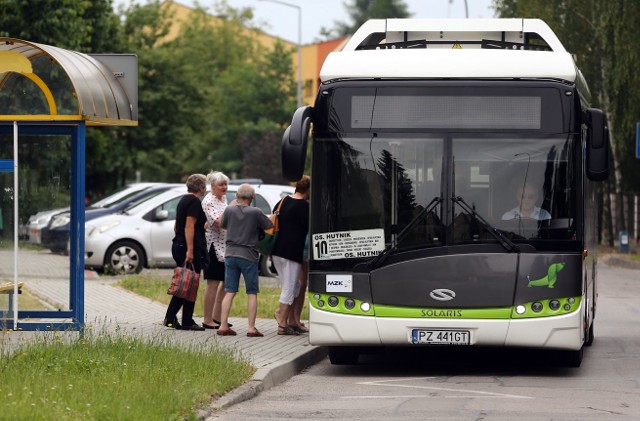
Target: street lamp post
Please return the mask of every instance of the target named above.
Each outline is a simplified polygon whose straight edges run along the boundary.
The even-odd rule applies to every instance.
[[[297,44],[298,52],[298,69],[297,92],[297,104],[298,108],[302,106],[302,38],[302,23],[301,6],[293,4],[278,0],[258,0],[261,1],[265,1],[279,4],[297,9],[298,13],[298,40]]]

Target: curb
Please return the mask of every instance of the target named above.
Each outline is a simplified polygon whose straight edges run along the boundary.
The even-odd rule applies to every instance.
[[[273,363],[262,368],[257,369],[251,380],[226,394],[220,398],[211,403],[208,407],[197,412],[198,418],[202,420],[206,420],[217,411],[223,410],[233,405],[250,399],[256,396],[260,393],[284,382],[302,371],[306,368],[319,362],[326,357],[328,352],[326,347],[316,346],[309,345],[290,360],[283,362]]]
[[[640,262],[633,261],[628,259],[615,256],[609,256],[605,261],[606,265],[612,266],[635,270],[640,270]]]

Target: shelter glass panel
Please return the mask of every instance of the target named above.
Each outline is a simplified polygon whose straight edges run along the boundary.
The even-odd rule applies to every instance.
[[[70,209],[70,189],[71,135],[18,135],[18,189],[16,194],[14,186],[15,173],[9,170],[0,173],[0,284],[13,283],[16,272],[22,293],[18,295],[18,310],[23,311],[70,310],[70,272],[68,252],[68,240],[60,244],[51,243],[47,235],[52,216]],[[0,134],[0,160],[14,160],[13,135]],[[8,294],[0,294],[0,312],[3,317],[14,317],[5,313],[10,307]],[[18,242],[17,267],[14,263],[14,222],[18,223]],[[16,197],[18,201],[18,213],[14,211]]]

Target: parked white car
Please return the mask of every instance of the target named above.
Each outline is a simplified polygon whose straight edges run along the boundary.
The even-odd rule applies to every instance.
[[[118,214],[108,215],[91,220],[85,224],[85,267],[113,273],[138,273],[145,267],[171,267],[176,266],[171,254],[171,246],[174,235],[174,226],[177,204],[186,192],[186,187],[172,189],[151,198]],[[289,186],[269,185],[256,186],[256,199],[253,205],[259,207],[266,214],[270,213],[277,202],[286,195],[293,193],[294,188]],[[266,276],[273,274],[273,267],[269,259],[261,255],[260,272]],[[238,186],[229,185],[227,196],[228,201],[233,200]]]

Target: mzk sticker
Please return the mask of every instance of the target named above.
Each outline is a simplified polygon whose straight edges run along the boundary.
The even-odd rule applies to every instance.
[[[549,266],[547,273],[547,275],[539,279],[531,280],[531,275],[527,275],[528,287],[537,287],[546,286],[549,288],[554,288],[556,282],[558,277],[558,273],[565,267],[565,262],[560,262],[558,263],[554,263]]]
[[[353,292],[352,275],[327,274],[326,279],[326,292],[333,292],[342,293]]]

